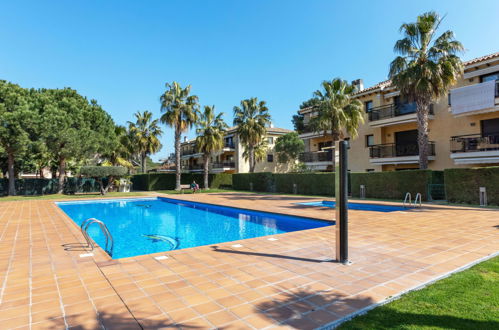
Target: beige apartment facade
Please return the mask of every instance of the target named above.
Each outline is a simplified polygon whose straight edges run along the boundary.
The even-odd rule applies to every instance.
[[[436,170],[455,168],[487,166],[499,165],[499,52],[465,62],[464,74],[451,89],[449,95],[439,99],[432,105],[429,118],[429,135],[430,145],[429,168]],[[357,137],[350,140],[349,169],[356,172],[387,171],[419,168],[418,159],[416,104],[403,99],[389,80],[365,89],[360,85],[355,97],[363,103],[365,111],[365,122],[359,128]],[[333,140],[331,135],[304,131],[300,136],[305,142],[305,152],[301,158],[308,167],[317,170],[330,170],[332,163],[332,149]],[[314,115],[314,110],[309,108],[300,110],[306,124]]]
[[[249,173],[249,162],[243,156],[244,146],[238,137],[237,130],[234,126],[233,128],[228,129],[224,137],[224,145],[223,149],[211,155],[209,169],[210,173]],[[277,138],[292,131],[282,128],[268,127],[266,136],[267,144],[267,150],[266,155],[263,160],[257,162],[255,168],[255,172],[287,172],[292,168],[292,164],[285,164],[277,162],[277,156],[274,149]],[[181,161],[182,171],[192,173],[203,172],[203,159],[202,154],[197,151],[195,139],[191,140],[185,141],[181,144]]]

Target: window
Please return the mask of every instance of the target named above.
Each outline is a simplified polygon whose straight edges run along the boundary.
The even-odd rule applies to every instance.
[[[365,103],[364,101],[365,108],[365,112],[368,113],[372,111],[373,105],[373,101],[366,101]]]
[[[267,140],[268,144],[271,145],[274,143],[274,138],[272,137],[268,137]]]
[[[370,147],[374,145],[374,135],[366,135],[365,138],[365,145],[366,147]]]
[[[481,76],[480,78],[481,82],[485,82],[499,80],[499,72],[494,72],[496,73],[493,73]]]
[[[267,157],[267,162],[271,163],[272,161],[273,163],[273,154],[268,154]]]
[[[329,148],[332,147],[333,143],[332,141],[327,141],[325,142],[320,142],[318,143],[318,147],[319,151],[321,151],[325,148]]]
[[[482,120],[481,123],[481,129],[482,137],[493,137],[497,138],[499,135],[499,118],[495,118],[497,119]]]

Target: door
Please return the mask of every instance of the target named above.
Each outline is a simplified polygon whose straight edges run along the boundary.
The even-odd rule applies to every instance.
[[[418,134],[418,130],[411,130],[407,131],[395,132],[395,148],[397,157],[406,156],[414,156],[419,154],[419,150],[417,140]]]
[[[499,118],[494,119],[486,120],[481,121],[482,142],[486,144],[482,147],[489,149],[495,149],[499,148]]]

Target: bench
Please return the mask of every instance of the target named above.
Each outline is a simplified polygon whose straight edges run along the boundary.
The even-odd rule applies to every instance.
[[[181,184],[180,186],[180,190],[182,194],[184,191],[185,190],[190,190],[191,188],[190,184]]]

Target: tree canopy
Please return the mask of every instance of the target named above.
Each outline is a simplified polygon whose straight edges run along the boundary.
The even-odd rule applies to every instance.
[[[290,132],[277,138],[275,146],[275,150],[277,154],[277,158],[279,162],[283,163],[287,163],[291,161],[295,161],[298,157],[300,153],[304,152],[304,143],[302,139],[300,139],[298,133],[294,132]]]

